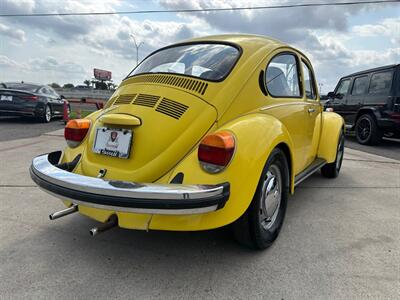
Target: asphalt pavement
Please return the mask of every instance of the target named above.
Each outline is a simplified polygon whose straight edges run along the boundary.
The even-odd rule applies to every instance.
[[[280,236],[272,247],[264,251],[250,251],[234,242],[227,229],[198,232],[133,231],[116,228],[94,237],[89,236],[89,229],[99,224],[77,213],[54,221],[48,220],[48,214],[63,208],[61,202],[37,188],[28,175],[29,162],[35,155],[64,148],[65,143],[61,132],[0,143],[0,299],[198,299],[400,299],[400,161],[369,154],[347,148],[341,174],[337,179],[325,179],[318,173],[301,184],[289,201],[286,219]]]
[[[49,123],[42,123],[33,118],[23,117],[0,117],[0,141],[7,141],[26,138],[35,137],[39,136],[44,133],[55,131],[55,130],[64,128],[64,123],[61,118],[54,119]]]
[[[379,145],[370,146],[366,145],[362,145],[358,143],[355,136],[346,136],[345,146],[350,148],[382,156],[393,159],[400,160],[400,139],[392,139],[384,138]]]

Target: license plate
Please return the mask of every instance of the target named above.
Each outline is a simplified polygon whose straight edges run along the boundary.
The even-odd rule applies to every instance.
[[[93,148],[93,152],[109,156],[128,159],[130,151],[132,139],[132,131],[125,129],[117,129],[111,128],[101,127],[97,128],[96,135]]]
[[[1,95],[0,98],[1,101],[12,101],[13,97],[11,96]]]

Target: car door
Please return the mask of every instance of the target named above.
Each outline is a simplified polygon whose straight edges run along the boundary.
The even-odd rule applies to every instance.
[[[55,99],[54,103],[56,114],[61,114],[63,113],[64,105],[64,101],[62,98],[53,88],[49,87],[46,89],[48,89],[53,98],[54,99]]]
[[[57,94],[52,92],[50,87],[42,87],[41,91],[46,97],[49,105],[50,105],[52,112],[53,115],[56,115],[61,113],[62,111],[62,106],[60,102],[61,99],[58,99]]]
[[[330,103],[330,105],[336,113],[340,114],[345,120],[348,113],[347,110],[346,105],[346,101],[351,83],[351,78],[343,78],[345,79],[341,79],[335,90],[334,95],[334,97]]]
[[[306,143],[304,150],[305,156],[305,164],[308,166],[315,160],[317,153],[319,143],[321,128],[321,120],[322,106],[320,105],[317,93],[315,77],[310,64],[305,58],[301,58],[302,72],[302,76],[303,90],[304,100],[306,104],[305,120],[307,145]]]
[[[309,104],[304,100],[303,93],[303,89],[300,80],[301,76],[299,56],[291,50],[280,49],[276,51],[275,55],[270,60],[267,65],[265,73],[265,84],[267,92],[271,100],[271,106],[264,112],[273,116],[282,122],[289,133],[293,143],[293,165],[295,175],[299,173],[305,169],[309,159],[304,155],[308,152],[312,143],[312,135],[309,129],[309,117],[308,108]]]
[[[369,83],[369,75],[364,75],[360,76],[354,78],[351,91],[347,96],[346,111],[347,111],[346,115],[345,120],[347,124],[354,124],[355,118],[359,110],[363,105],[365,96],[368,89]]]

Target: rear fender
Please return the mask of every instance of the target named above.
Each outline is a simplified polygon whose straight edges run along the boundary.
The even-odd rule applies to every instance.
[[[236,149],[230,165],[223,172],[216,174],[210,174],[204,171],[200,166],[197,155],[197,147],[179,163],[170,176],[170,180],[180,173],[184,174],[183,184],[213,184],[225,182],[229,182],[231,194],[224,208],[207,214],[184,216],[154,215],[149,226],[150,229],[173,230],[200,230],[216,228],[232,223],[244,213],[252,201],[263,168],[271,152],[275,147],[283,145],[290,154],[289,160],[293,162],[293,155],[289,149],[293,149],[291,139],[284,125],[277,119],[269,115],[257,113],[240,117],[220,127],[216,131],[226,130],[234,134],[236,141]],[[293,170],[291,170],[291,182],[293,187]]]
[[[327,163],[331,163],[335,161],[336,157],[337,147],[339,139],[339,135],[342,129],[344,129],[344,122],[343,118],[339,115],[335,113],[331,112],[322,112],[322,127],[321,136],[318,149],[318,157],[325,159]]]

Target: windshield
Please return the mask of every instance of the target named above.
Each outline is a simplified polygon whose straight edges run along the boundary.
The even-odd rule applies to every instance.
[[[38,90],[39,86],[31,84],[19,83],[15,83],[8,82],[4,83],[7,89],[11,89],[22,90],[31,92],[35,92]]]
[[[232,46],[221,44],[189,44],[191,45],[175,46],[161,50],[148,57],[127,76],[132,76],[145,73],[168,73],[189,75],[212,81],[220,81],[226,77],[233,67],[240,55],[239,50]]]

